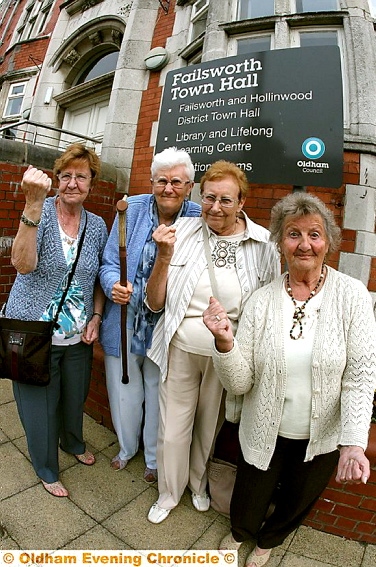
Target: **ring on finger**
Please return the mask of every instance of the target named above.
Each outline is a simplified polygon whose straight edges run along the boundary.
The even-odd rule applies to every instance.
[[[215,318],[218,320],[216,321],[221,321],[221,317],[217,314],[216,316],[215,314]]]

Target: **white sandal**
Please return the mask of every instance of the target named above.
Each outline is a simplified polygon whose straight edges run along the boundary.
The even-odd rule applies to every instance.
[[[225,555],[228,551],[233,550],[238,551],[241,546],[243,542],[237,542],[233,537],[232,533],[230,531],[221,541],[218,550],[221,555]]]
[[[267,550],[264,554],[260,555],[256,555],[256,547],[248,556],[245,563],[245,567],[251,567],[252,563],[257,567],[263,567],[268,561],[270,557],[271,551],[271,549]]]

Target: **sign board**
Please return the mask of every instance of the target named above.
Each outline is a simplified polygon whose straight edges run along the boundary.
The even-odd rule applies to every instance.
[[[338,187],[342,184],[343,162],[343,123],[341,66],[339,48],[335,46],[320,46],[256,52],[224,58],[167,72],[162,101],[156,147],[156,153],[170,146],[185,149],[190,155],[194,164],[197,182],[213,161],[223,159],[237,163],[245,171],[249,181],[267,184],[284,184]]]

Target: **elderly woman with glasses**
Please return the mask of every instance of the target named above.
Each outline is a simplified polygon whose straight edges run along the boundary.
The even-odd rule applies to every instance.
[[[370,475],[370,464],[364,452],[367,444],[376,376],[376,327],[370,294],[363,283],[326,265],[326,256],[339,248],[341,234],[331,210],[316,196],[300,191],[287,195],[272,208],[270,228],[271,238],[276,244],[288,266],[288,271],[253,295],[245,307],[235,339],[224,307],[213,297],[204,315],[204,322],[215,338],[212,352],[214,365],[223,386],[234,395],[243,396],[239,434],[241,449],[237,465],[237,474],[231,502],[231,531],[221,542],[219,548],[222,554],[239,549],[247,540],[256,540],[256,546],[246,559],[245,567],[261,567],[268,562],[272,549],[282,544],[287,536],[301,524],[324,489],[337,465],[336,482],[354,484],[366,483]],[[273,502],[273,512],[266,514]]]
[[[273,280],[281,272],[276,247],[269,242],[269,234],[267,230],[251,221],[243,211],[248,185],[245,173],[233,163],[219,160],[211,166],[201,180],[202,219],[182,219],[174,226],[160,225],[152,235],[159,251],[147,287],[147,304],[152,311],[162,314],[154,331],[152,345],[148,355],[161,369],[160,402],[160,419],[157,454],[159,499],[149,510],[148,520],[156,524],[165,520],[173,508],[177,506],[187,485],[191,491],[193,506],[199,511],[209,510],[210,500],[207,491],[207,463],[216,432],[223,390],[214,370],[211,355],[212,336],[203,324],[202,315],[213,292],[213,286],[219,288],[218,296],[227,309],[234,331],[246,301],[255,290]],[[205,241],[210,252],[205,253]]]
[[[145,463],[144,480],[149,483],[155,482],[157,478],[156,452],[159,408],[158,399],[159,369],[146,354],[157,317],[148,311],[144,303],[146,284],[155,260],[157,246],[151,235],[160,224],[169,226],[182,216],[199,216],[202,212],[200,206],[188,200],[194,181],[194,168],[188,152],[174,148],[168,148],[154,156],[151,167],[151,193],[129,197],[126,219],[128,287],[120,285],[119,232],[118,218],[116,218],[106,247],[100,272],[100,279],[107,298],[101,333],[101,341],[105,354],[106,379],[112,419],[118,438],[119,450],[110,463],[114,471],[122,470],[137,452],[144,417],[143,436]],[[128,384],[122,384],[121,332],[121,304],[128,303],[127,314]]]
[[[22,424],[25,430],[32,464],[45,489],[55,497],[68,497],[68,491],[59,480],[58,446],[85,465],[94,465],[95,456],[86,449],[83,437],[83,408],[89,389],[93,352],[93,343],[98,337],[105,298],[97,277],[101,259],[107,239],[107,229],[102,218],[85,210],[83,205],[90,192],[96,185],[100,171],[100,160],[94,151],[79,144],[72,144],[54,163],[54,175],[58,183],[57,196],[45,198],[51,187],[51,179],[42,171],[30,166],[24,174],[21,185],[26,201],[18,231],[13,244],[11,260],[18,273],[7,303],[6,316],[26,320],[53,320],[62,296],[68,276],[78,252],[79,240],[84,235],[74,275],[58,318],[58,326],[52,337],[51,368],[51,380],[49,385],[42,387],[13,382],[14,394]]]

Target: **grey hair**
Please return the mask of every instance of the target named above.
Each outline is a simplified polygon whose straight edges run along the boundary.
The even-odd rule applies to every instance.
[[[185,150],[179,149],[175,147],[169,147],[154,156],[151,166],[151,174],[153,178],[160,169],[164,169],[171,168],[181,165],[185,166],[188,177],[190,181],[194,181],[195,172],[194,167],[189,154]]]
[[[341,230],[337,225],[332,211],[317,197],[303,191],[297,191],[286,196],[276,203],[272,209],[271,214],[271,219],[269,228],[270,232],[270,239],[276,243],[279,248],[283,238],[283,233],[285,222],[287,217],[300,217],[308,215],[319,215],[322,219],[328,244],[328,254],[335,252],[339,248],[341,241]]]

